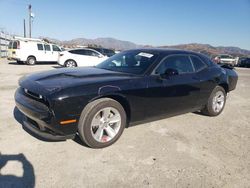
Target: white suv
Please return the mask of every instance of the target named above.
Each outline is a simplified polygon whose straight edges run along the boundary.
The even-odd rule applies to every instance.
[[[60,53],[58,59],[58,64],[62,66],[68,67],[87,66],[94,66],[107,59],[109,57],[107,57],[103,55],[99,52],[95,50],[87,48],[81,48],[79,49],[74,49],[66,51]]]
[[[8,59],[17,61],[17,63],[21,63],[25,62],[29,65],[33,65],[37,62],[57,62],[58,56],[62,50],[63,49],[58,46],[57,45],[48,43],[40,39],[24,38],[20,37],[16,37],[14,40],[10,41],[8,48]]]
[[[216,56],[214,59],[216,63],[222,63],[229,64],[233,66],[235,66],[237,64],[238,60],[238,58],[234,58],[233,56],[225,54],[221,54],[221,55]]]

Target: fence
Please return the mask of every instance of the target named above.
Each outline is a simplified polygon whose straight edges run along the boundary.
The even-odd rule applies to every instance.
[[[0,58],[5,57],[7,57],[8,53],[7,55],[8,51],[8,46],[9,42],[13,37],[10,35],[1,31],[0,32]]]

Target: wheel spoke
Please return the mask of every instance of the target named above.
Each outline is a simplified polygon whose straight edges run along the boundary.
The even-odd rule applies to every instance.
[[[117,114],[113,115],[110,119],[109,117],[109,123],[113,124],[114,123],[120,122],[120,118],[121,119],[119,115]]]
[[[99,126],[101,124],[100,119],[100,117],[95,117],[92,121],[92,126]]]
[[[110,138],[113,138],[116,134],[115,130],[110,126],[107,126],[105,129],[106,132]]]
[[[100,141],[102,139],[103,135],[103,128],[101,128],[100,125],[94,135],[96,139]]]
[[[103,117],[107,119],[108,117],[109,119],[110,112],[110,108],[106,108],[101,112],[103,113],[102,116]]]
[[[224,98],[225,97],[221,96],[216,100],[219,102],[224,102]]]

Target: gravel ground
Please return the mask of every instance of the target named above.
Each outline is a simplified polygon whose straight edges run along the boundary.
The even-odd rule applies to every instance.
[[[44,142],[33,137],[23,130],[21,126],[14,118],[14,95],[18,79],[25,74],[45,70],[50,70],[58,67],[54,64],[44,64],[32,66],[20,65],[1,60],[0,65],[0,153],[0,187],[109,187],[219,187],[232,187],[239,188],[250,187],[250,83],[250,69],[236,68],[239,78],[237,89],[230,94],[224,111],[220,116],[212,118],[191,113],[136,126],[126,129],[120,139],[113,146],[103,149],[90,149],[73,140],[69,140],[61,142]]]

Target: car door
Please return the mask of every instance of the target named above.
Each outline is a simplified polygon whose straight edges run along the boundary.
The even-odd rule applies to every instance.
[[[199,90],[200,88],[199,96],[196,101],[199,106],[206,104],[210,95],[216,84],[214,81],[214,76],[215,75],[211,74],[210,68],[207,63],[204,62],[201,58],[196,55],[191,54],[190,57],[191,60],[195,70],[196,78],[198,78],[199,82]]]
[[[53,56],[51,46],[50,44],[44,44],[45,52],[45,54],[42,60],[40,61],[46,61],[50,62],[53,61]]]
[[[77,57],[77,64],[80,66],[95,66],[99,61],[98,62],[99,58],[98,55],[99,55],[98,53],[90,49],[80,49],[78,52],[76,59]]]
[[[89,61],[89,58],[87,54],[85,49],[75,49],[77,50],[73,50],[73,54],[74,54],[72,58],[73,59],[76,61],[78,67],[79,66],[90,66],[88,65]]]
[[[37,61],[44,61],[45,52],[44,45],[42,43],[38,43],[36,44],[37,48],[35,56]]]
[[[196,74],[193,66],[189,56],[187,55],[172,55],[164,58],[162,61],[149,77],[147,94],[148,98],[147,111],[147,117],[153,116],[166,115],[173,115],[190,111],[193,109],[197,108],[197,99],[199,98],[200,84],[199,79]],[[173,70],[177,74],[167,75],[164,73],[169,70]]]
[[[52,60],[50,61],[56,62],[58,60],[59,52],[61,52],[61,49],[56,45],[52,45]]]
[[[85,53],[87,53],[90,65],[90,66],[94,66],[98,64],[103,61],[102,57],[104,57],[102,54],[96,51],[90,49],[85,51],[88,51]]]

